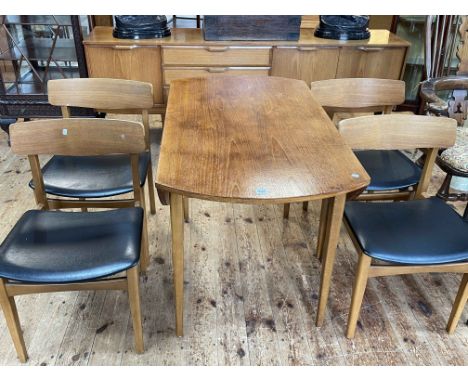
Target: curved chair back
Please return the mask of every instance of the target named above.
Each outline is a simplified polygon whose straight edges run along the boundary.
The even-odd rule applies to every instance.
[[[440,118],[428,116],[414,115],[376,115],[350,118],[339,122],[339,132],[346,142],[352,149],[363,150],[398,150],[422,148],[446,148],[451,146],[455,143],[456,133],[456,120],[448,118]]]
[[[371,78],[342,78],[311,82],[311,90],[315,99],[320,103],[332,118],[335,112],[371,112],[380,111],[384,113],[390,113],[393,107],[403,103],[405,99],[405,82],[398,80]]]
[[[76,79],[61,79],[48,81],[48,99],[49,103],[56,106],[77,107],[90,108],[103,110],[150,109],[153,105],[153,93],[152,84],[144,82],[119,79],[101,78],[80,78]]]
[[[468,100],[466,100],[468,92],[468,76],[450,76],[428,79],[422,83],[420,93],[421,97],[425,103],[425,109],[428,114],[448,116],[457,120],[459,126],[463,126],[468,114]],[[437,93],[441,91],[452,91],[451,97],[446,101],[439,97]]]
[[[427,149],[427,154],[420,180],[417,187],[415,197],[419,198],[427,191],[436,157],[439,148],[446,148],[454,145],[456,137],[456,131],[457,123],[454,119],[415,115],[373,115],[346,119],[339,122],[338,129],[345,141],[352,149],[363,150],[397,150],[423,148]]]
[[[48,202],[44,188],[44,184],[38,155],[44,154],[49,155],[82,156],[120,154],[129,154],[131,161],[134,193],[139,199],[140,194],[139,163],[139,154],[146,150],[145,130],[141,123],[128,121],[101,119],[79,118],[74,119],[50,120],[38,120],[13,124],[10,128],[11,147],[13,152],[20,155],[27,155],[30,162],[34,184],[34,191],[37,203],[43,208],[47,208]]]

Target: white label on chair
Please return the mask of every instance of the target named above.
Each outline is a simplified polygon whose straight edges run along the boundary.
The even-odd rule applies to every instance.
[[[62,135],[67,136],[68,134],[68,129],[64,128],[62,131]]]
[[[351,175],[353,179],[359,179],[360,177],[361,176],[357,173],[352,173]]]

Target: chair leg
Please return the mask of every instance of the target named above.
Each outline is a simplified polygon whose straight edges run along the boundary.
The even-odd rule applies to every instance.
[[[283,217],[284,219],[288,219],[289,217],[290,208],[290,204],[288,203],[286,204],[284,204]]]
[[[325,237],[329,223],[329,199],[323,199],[321,205],[319,228],[317,239],[317,246],[316,255],[320,261],[322,257],[323,245]]]
[[[354,338],[357,323],[368,278],[368,274],[371,262],[371,257],[361,253],[358,264],[356,272],[352,295],[351,305],[349,314],[348,319],[347,332],[346,336],[350,339]]]
[[[308,201],[304,201],[306,202],[303,202],[303,206],[302,207],[303,211],[308,211]]]
[[[140,262],[141,266],[141,272],[146,273],[150,260],[149,246],[148,231],[148,217],[145,198],[144,187],[141,187],[141,205],[144,211],[143,227],[142,234],[142,254]]]
[[[463,276],[451,313],[448,321],[447,330],[449,334],[453,334],[457,326],[459,320],[463,311],[465,305],[468,299],[468,273],[465,273]]]
[[[134,332],[135,346],[136,352],[140,354],[144,352],[143,332],[142,327],[141,307],[140,300],[140,293],[139,276],[138,265],[126,271],[127,273],[128,293],[133,325]]]
[[[150,161],[147,174],[147,180],[149,195],[150,207],[150,211],[153,216],[156,212],[155,191],[155,187],[153,178],[153,174],[151,161]]]
[[[5,319],[17,353],[19,360],[23,363],[27,362],[28,357],[20,324],[17,310],[15,302],[14,297],[9,297],[7,293],[4,279],[0,279],[0,304],[4,313]]]
[[[189,204],[189,198],[187,197],[183,197],[183,203],[184,221],[187,223],[189,223],[190,219]]]

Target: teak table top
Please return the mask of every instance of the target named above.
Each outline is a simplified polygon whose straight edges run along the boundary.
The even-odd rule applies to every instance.
[[[191,197],[211,200],[248,203],[282,203],[326,198],[363,189],[368,185],[370,178],[349,147],[345,145],[337,130],[322,108],[314,99],[305,83],[301,81],[276,77],[218,76],[214,77],[174,80],[171,85],[156,181],[158,189]]]

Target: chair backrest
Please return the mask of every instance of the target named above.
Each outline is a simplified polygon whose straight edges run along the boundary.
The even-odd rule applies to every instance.
[[[149,109],[153,106],[153,95],[152,84],[144,82],[119,79],[101,78],[78,78],[76,79],[61,79],[48,81],[48,100],[50,104],[57,106],[93,108],[102,110]]]
[[[148,111],[153,105],[153,91],[152,84],[144,82],[120,79],[102,78],[79,78],[75,79],[61,79],[48,81],[48,100],[50,104],[61,107],[63,118],[70,118],[70,112],[69,107],[79,107],[90,108],[100,110],[136,110],[141,112],[142,116],[143,124],[145,128],[147,150],[150,150],[149,123],[149,116]]]
[[[424,101],[427,114],[432,115],[443,115],[457,120],[459,126],[463,126],[468,116],[468,100],[466,99],[468,94],[468,76],[464,75],[458,76],[450,76],[428,79],[421,84],[420,93],[422,100]],[[437,93],[443,91],[451,91],[447,101],[439,97]]]
[[[457,124],[456,120],[449,118],[440,118],[431,116],[411,115],[394,115],[373,115],[346,119],[339,122],[338,128],[341,135],[350,148],[360,150],[396,150],[424,148],[428,149],[420,181],[416,193],[416,197],[420,197],[427,189],[436,157],[439,148],[446,148],[454,145],[456,137],[456,130]]]
[[[140,189],[140,183],[138,167],[139,153],[146,151],[145,132],[142,123],[126,121],[105,119],[75,118],[74,119],[50,120],[39,120],[28,122],[22,122],[11,125],[10,130],[11,147],[13,152],[20,155],[27,155],[30,162],[33,179],[35,186],[34,190],[37,203],[43,207],[47,208],[47,201],[40,164],[38,156],[43,154],[50,155],[81,156],[119,154],[128,154],[131,160],[134,192],[139,195]]]
[[[405,81],[374,78],[342,78],[340,79],[334,79],[311,82],[311,91],[314,97],[324,108],[332,118],[335,112],[377,112],[390,113],[393,107],[403,103],[405,99]]]
[[[340,121],[338,126],[340,134],[352,149],[369,150],[377,150],[429,148],[444,148],[452,146],[455,142],[456,134],[456,120],[449,118],[441,118],[429,116],[413,115],[376,115],[353,118]]]

